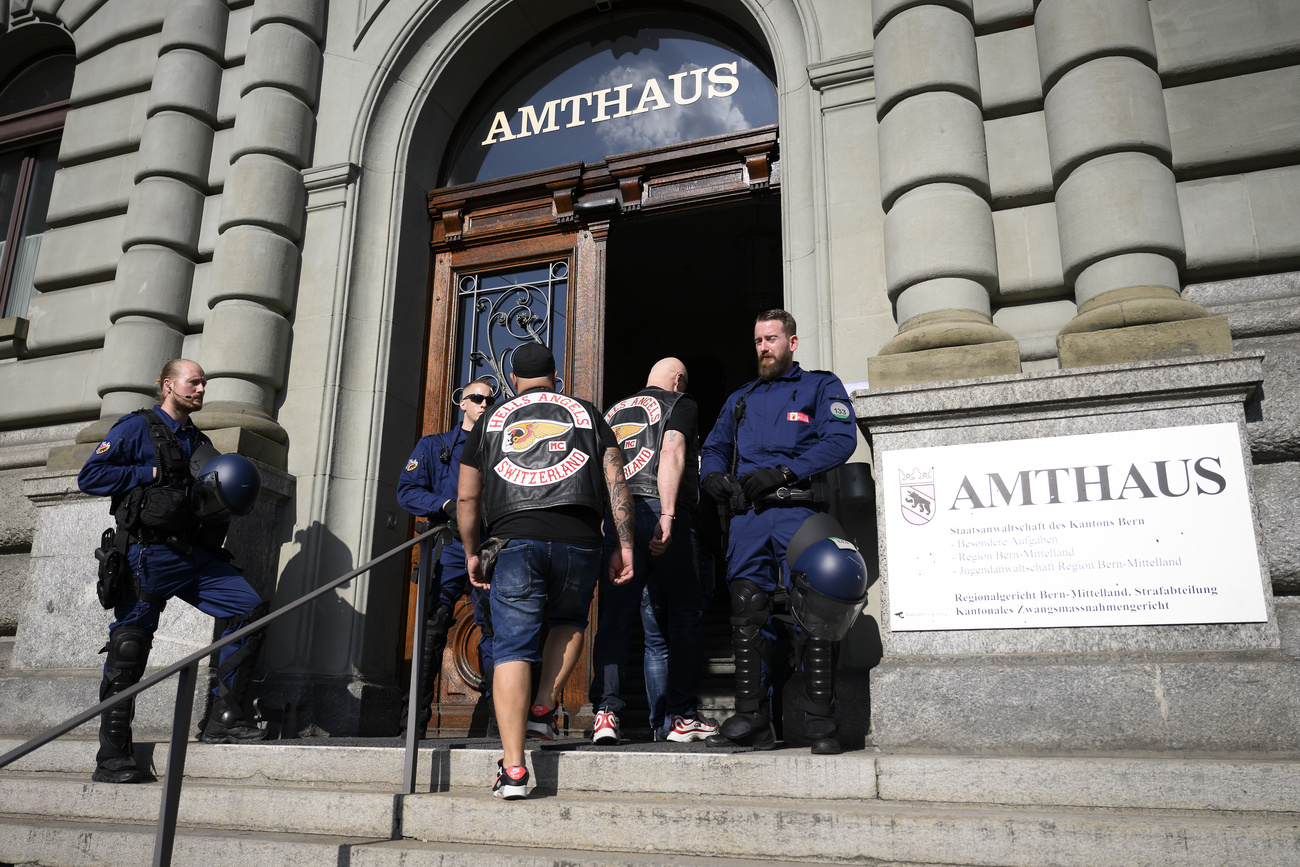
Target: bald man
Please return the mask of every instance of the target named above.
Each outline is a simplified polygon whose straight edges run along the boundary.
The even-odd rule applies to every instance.
[[[634,502],[635,521],[634,578],[627,586],[606,585],[593,652],[595,669],[589,697],[597,711],[592,735],[596,744],[615,745],[622,739],[618,717],[626,705],[620,694],[626,664],[628,627],[639,608],[645,633],[644,667],[651,726],[656,740],[683,742],[702,739],[717,731],[717,722],[698,714],[699,675],[702,652],[702,623],[706,597],[698,574],[694,520],[698,501],[697,404],[686,392],[688,381],[686,367],[676,358],[664,358],[653,366],[644,389],[612,406],[605,415],[623,451],[625,477]]]

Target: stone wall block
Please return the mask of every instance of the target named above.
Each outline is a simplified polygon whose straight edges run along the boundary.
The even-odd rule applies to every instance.
[[[1044,113],[1042,111],[985,121],[985,136],[988,159],[989,192],[995,206],[1002,207],[1051,201],[1055,189],[1052,175]]]
[[[1062,77],[1045,99],[1046,128],[1054,178],[1058,184],[1077,166],[1095,157],[1123,151],[1151,154],[1166,163],[1171,163],[1171,145],[1162,87],[1158,74],[1140,62],[1129,57],[1115,56],[1091,61],[1073,69]]]
[[[181,180],[197,188],[205,187],[209,172],[213,137],[212,127],[194,116],[175,111],[164,111],[152,116],[146,123],[136,163],[136,181],[151,176],[164,176]]]
[[[287,315],[292,310],[299,253],[293,242],[273,232],[252,226],[236,226],[223,233],[218,240],[212,267],[210,306],[226,300],[241,299],[258,302]]]
[[[216,304],[210,311],[205,327],[205,350],[202,361],[205,371],[211,379],[229,378],[260,383],[274,390],[282,387],[291,326],[285,317],[261,304],[242,300],[231,300]]]
[[[123,241],[123,250],[138,244],[156,244],[177,249],[192,258],[196,257],[203,210],[204,195],[193,186],[171,178],[149,177],[138,182],[132,194]]]
[[[949,277],[961,277],[978,283],[990,292],[997,286],[997,265],[992,215],[988,202],[969,189],[955,185],[932,185],[910,192],[899,199],[884,219],[884,237],[887,286],[891,300],[909,286],[923,281]]]
[[[989,27],[1002,26],[1033,17],[1036,0],[979,0],[974,9],[974,18],[977,28],[983,29]]]
[[[977,104],[957,94],[946,92],[930,92],[901,101],[881,122],[878,131],[882,201],[886,210],[892,207],[895,200],[909,190],[928,183],[955,183],[970,187],[983,196],[989,196],[989,173],[982,115]]]
[[[222,76],[221,66],[210,57],[189,49],[177,49],[165,53],[157,59],[153,86],[150,94],[149,115],[166,110],[190,113],[211,125],[216,123]]]
[[[97,283],[58,291],[37,293],[29,304],[28,317],[30,325],[26,343],[28,352],[37,355],[46,355],[102,346],[105,333],[110,324],[109,309],[114,289],[114,283]]]
[[[1162,77],[1168,82],[1185,83],[1188,79],[1222,78],[1224,68],[1240,69],[1244,64],[1273,67],[1280,66],[1279,59],[1300,57],[1300,15],[1296,14],[1295,0],[1152,0],[1150,7]]]
[[[125,252],[119,262],[110,311],[110,319],[115,322],[125,317],[152,317],[163,321],[182,331],[186,330],[189,292],[193,278],[194,264],[190,259],[170,248],[152,245],[137,245]]]
[[[270,23],[282,23],[292,25],[303,31],[318,43],[323,39],[327,5],[326,0],[259,0],[254,6],[251,28],[254,32]]]
[[[228,5],[220,0],[173,0],[164,23],[162,33],[162,50],[186,48],[202,52],[219,62],[223,59],[229,13]]]
[[[112,47],[100,54],[78,63],[70,98],[73,108],[128,93],[147,90],[151,86],[161,35],[155,34]]]
[[[873,48],[878,118],[883,118],[902,99],[928,91],[943,90],[962,95],[978,105],[981,99],[978,61],[973,26],[967,16],[943,6],[926,5],[901,11],[877,37]]]
[[[873,34],[878,35],[883,27],[897,14],[912,8],[920,6],[940,6],[958,11],[973,20],[975,14],[974,9],[974,0],[872,0],[872,18]]]
[[[1020,301],[1062,294],[1066,291],[1060,253],[1059,236],[1054,203],[1049,202],[1028,207],[993,211],[999,279],[998,296],[1003,300]]]
[[[262,154],[250,154],[239,159],[230,167],[228,179],[222,201],[218,228],[222,233],[237,224],[251,224],[276,231],[297,242],[301,236],[304,216],[305,190],[301,172],[278,158]]]
[[[123,235],[128,218],[126,214],[49,230],[44,234],[35,274],[35,284],[38,292],[112,279],[121,254]]]
[[[182,332],[156,319],[140,317],[127,317],[114,323],[107,331],[98,379],[98,392],[102,397],[111,392],[131,392],[137,394],[153,394],[155,378],[166,361],[181,355],[183,336]]]
[[[1062,259],[1067,281],[1072,283],[1083,269],[1103,258],[1129,252],[1154,252],[1181,263],[1184,250],[1184,237],[1172,171],[1150,155],[1127,153],[1101,157],[1083,165],[1061,184],[1057,192],[1056,205]]]
[[[109,0],[102,7],[76,30],[77,57],[84,59],[143,34],[156,33],[161,30],[167,10],[168,0]]]
[[[991,306],[988,291],[979,283],[965,278],[945,277],[920,282],[903,290],[896,300],[896,315],[901,328],[917,317],[937,311],[969,310],[991,317]]]
[[[1166,89],[1164,95],[1169,124],[1174,169],[1180,178],[1225,173],[1226,168],[1258,168],[1260,163],[1295,163],[1300,149],[1300,65]]]
[[[288,91],[308,105],[315,105],[320,79],[321,51],[313,39],[301,30],[287,24],[269,23],[254,31],[249,40],[243,87],[244,93],[258,86],[274,86]]]
[[[312,109],[299,99],[285,91],[271,87],[261,87],[248,92],[239,104],[235,128],[235,142],[232,152],[232,160],[236,161],[245,154],[262,153],[278,157],[301,170],[308,164],[313,127]]]
[[[59,169],[54,176],[46,221],[51,226],[61,226],[112,214],[125,212],[134,183],[137,153],[129,153]]]
[[[1032,25],[977,37],[977,51],[982,107],[990,115],[1001,116],[1017,111],[1033,110],[1040,106],[1043,97],[1034,30]]]
[[[1038,59],[1044,92],[1048,92],[1065,73],[1086,62],[1103,56],[1120,55],[1136,58],[1153,69],[1157,67],[1155,40],[1148,0],[1043,0],[1036,11],[1034,24],[1038,49]]]
[[[121,153],[137,146],[145,124],[148,93],[139,93],[68,111],[60,146],[60,164],[65,167],[90,160],[102,155]]]

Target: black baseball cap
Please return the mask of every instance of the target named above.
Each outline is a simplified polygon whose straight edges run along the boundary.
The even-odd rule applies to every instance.
[[[526,379],[552,376],[556,370],[555,358],[549,348],[539,343],[530,342],[518,347],[513,356],[513,371],[517,377]]]

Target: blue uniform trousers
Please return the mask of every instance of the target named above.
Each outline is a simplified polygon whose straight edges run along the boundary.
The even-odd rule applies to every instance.
[[[446,604],[454,609],[455,604],[466,591],[470,589],[475,621],[480,629],[480,670],[488,687],[484,694],[490,694],[490,685],[493,666],[493,636],[489,594],[473,588],[469,585],[466,561],[462,541],[453,538],[443,549],[434,571],[434,584],[428,597],[425,618],[430,618],[439,604]]]
[[[748,580],[764,591],[770,598],[782,589],[787,595],[791,588],[789,569],[785,556],[789,542],[806,519],[816,512],[811,508],[800,506],[781,506],[743,512],[731,519],[727,556],[727,580],[729,586],[738,579]],[[789,656],[784,631],[778,631],[770,617],[760,629],[770,651],[762,659],[762,677],[769,700],[790,674],[788,665],[779,662]]]
[[[139,580],[141,591],[156,597],[160,601],[131,600],[120,603],[115,609],[115,620],[110,626],[110,633],[119,627],[130,626],[154,632],[168,600],[177,597],[213,617],[232,619],[222,637],[243,626],[239,619],[263,601],[239,571],[208,549],[196,546],[190,554],[182,554],[166,544],[133,544],[128,551],[128,561]],[[220,666],[244,644],[242,640],[221,648],[218,659]],[[222,678],[228,687],[233,685],[235,674],[233,669]]]

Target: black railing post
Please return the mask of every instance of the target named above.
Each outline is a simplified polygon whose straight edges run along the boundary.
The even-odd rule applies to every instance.
[[[422,663],[425,635],[425,615],[433,557],[441,552],[442,535],[438,535],[439,544],[434,546],[428,538],[421,541],[419,547],[419,562],[417,575],[416,611],[413,637],[411,673],[407,703],[406,742],[404,761],[403,794],[413,794],[416,786],[416,769],[420,736],[418,722],[418,717],[421,710]]]
[[[153,863],[154,867],[170,867],[176,829],[179,802],[182,784],[197,677],[197,661],[179,671],[172,732],[166,767],[156,836]]]

